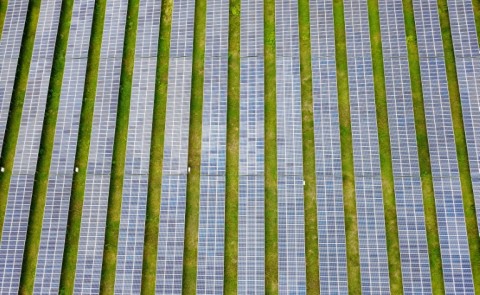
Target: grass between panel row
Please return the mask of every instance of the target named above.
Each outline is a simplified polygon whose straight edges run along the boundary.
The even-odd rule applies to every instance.
[[[173,0],[162,0],[159,37],[158,42],[158,48],[153,115],[150,155],[148,187],[146,210],[144,245],[142,271],[141,294],[154,294],[155,290],[159,226],[160,205],[161,199],[162,172],[163,162],[165,125],[168,83],[170,41],[171,27],[173,4]]]
[[[382,39],[381,35],[379,9],[378,0],[368,0],[368,9],[371,47],[376,110],[379,148],[382,182],[386,238],[390,284],[390,291],[394,294],[403,294],[403,288],[398,230],[396,205],[392,159],[389,126],[386,91],[383,58]]]
[[[333,0],[334,23],[335,39],[337,82],[340,134],[342,165],[343,189],[344,202],[346,245],[349,294],[361,294],[361,281],[357,219],[355,186],[353,149],[352,138],[350,108],[348,72],[346,45],[346,38],[344,16],[344,7],[343,0]]]
[[[298,4],[299,22],[300,50],[300,67],[301,81],[302,113],[303,173],[305,182],[304,191],[305,248],[307,287],[307,294],[320,294],[319,269],[318,227],[317,222],[317,204],[316,181],[315,152],[314,124],[313,111],[312,81],[311,60],[310,23],[310,9],[308,0],[299,0]]]
[[[445,290],[439,239],[434,190],[429,149],[423,94],[419,56],[417,45],[417,36],[415,24],[415,20],[412,0],[403,0],[403,7],[405,28],[408,56],[412,96],[418,153],[420,174],[421,178],[426,231],[429,255],[430,272],[432,283],[432,294],[444,294]]]
[[[239,181],[238,177],[239,161],[239,144],[240,88],[240,24],[241,0],[230,0],[229,15],[229,42],[228,75],[227,119],[227,139],[226,172],[225,219],[225,237],[224,278],[224,293],[228,295],[237,294],[238,244],[238,189]]]
[[[480,45],[480,0],[472,0],[472,2],[474,13],[475,20],[476,24],[477,40],[479,45]]]
[[[201,149],[202,137],[202,119],[203,101],[204,67],[205,41],[206,17],[206,10],[207,0],[195,0],[195,10],[193,51],[190,112],[189,139],[188,164],[190,171],[187,177],[186,207],[185,218],[185,231],[182,286],[182,293],[187,295],[196,293],[197,266],[197,255],[199,214],[200,184]]]
[[[128,4],[125,31],[125,37],[123,47],[123,54],[121,70],[117,111],[110,180],[109,195],[107,211],[103,257],[100,286],[100,294],[114,294],[119,232],[123,192],[124,170],[125,166],[129,124],[130,106],[133,79],[133,74],[135,59],[136,35],[138,23],[139,5],[140,0],[129,0]]]
[[[0,233],[3,229],[3,226],[9,190],[16,150],[17,141],[20,128],[24,102],[28,81],[30,67],[34,46],[36,31],[40,12],[41,0],[30,0],[28,6],[24,31],[23,32],[22,40],[10,104],[9,112],[4,137],[2,150],[0,158],[0,167],[4,169],[0,174]]]
[[[460,175],[466,227],[470,252],[470,256],[474,287],[480,293],[480,239],[475,208],[475,198],[473,192],[472,180],[470,172],[467,144],[463,119],[461,101],[456,66],[448,9],[447,0],[438,0],[438,8],[443,42],[445,63],[447,76],[452,118],[456,148],[458,164]]]
[[[278,240],[277,181],[277,156],[276,97],[276,76],[275,21],[275,0],[264,0],[264,47],[265,69],[264,77],[265,101],[265,123],[265,191],[265,291],[267,295],[273,295],[278,294]]]
[[[82,213],[89,152],[95,100],[96,96],[97,82],[105,14],[107,0],[96,0],[93,15],[93,19],[89,47],[82,106],[81,110],[74,167],[78,168],[78,172],[73,175],[65,242],[63,257],[59,291],[60,294],[73,294],[79,239],[80,234]]]
[[[46,103],[45,115],[43,124],[34,182],[30,210],[20,281],[19,294],[29,294],[33,293],[39,248],[41,239],[44,211],[46,201],[52,155],[56,130],[56,125],[63,81],[63,77],[65,65],[65,58],[67,50],[74,0],[63,0],[61,9],[55,47]]]
[[[3,33],[2,34],[6,15],[8,4],[8,0],[0,0],[0,40],[1,40]]]

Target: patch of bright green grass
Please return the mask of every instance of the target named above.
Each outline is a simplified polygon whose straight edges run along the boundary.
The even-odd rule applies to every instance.
[[[480,47],[480,0],[472,0],[473,7],[475,20],[476,23],[477,39]]]
[[[312,80],[311,63],[310,24],[310,12],[308,0],[298,0],[299,10],[300,60],[301,83],[302,103],[303,155],[303,173],[305,182],[304,191],[305,223],[305,245],[306,265],[307,287],[307,294],[320,294],[319,269],[318,230],[317,223],[316,182],[315,157],[314,123],[313,114]]]
[[[5,20],[8,4],[8,0],[0,0],[0,41],[1,39]]]
[[[100,294],[114,294],[119,231],[121,214],[124,173],[128,135],[131,93],[133,80],[132,81],[135,57],[136,36],[138,20],[139,6],[139,0],[129,0],[128,3],[127,15],[121,72],[114,141],[107,212],[103,258],[100,285]]]
[[[73,294],[80,230],[86,178],[91,134],[96,93],[98,72],[103,32],[106,4],[106,0],[96,0],[93,15],[93,19],[88,56],[84,91],[80,119],[74,167],[78,167],[78,172],[74,174],[73,178],[70,201],[66,235],[59,289],[59,294]]]
[[[438,8],[441,28],[448,85],[450,100],[452,118],[458,163],[462,192],[466,226],[470,251],[470,255],[474,286],[476,291],[480,293],[480,239],[475,208],[475,202],[469,164],[467,145],[465,134],[461,103],[454,51],[449,18],[447,0],[438,0]]]
[[[382,182],[384,208],[386,232],[386,238],[390,283],[390,291],[394,294],[403,294],[403,289],[401,265],[396,206],[394,186],[394,180],[391,151],[386,93],[381,33],[378,0],[368,0],[368,8],[371,46],[375,95],[379,148]]]
[[[416,134],[418,151],[420,175],[421,177],[425,220],[428,248],[429,253],[430,271],[432,283],[432,294],[444,294],[445,292],[441,255],[440,249],[434,191],[428,140],[423,95],[423,90],[421,80],[421,74],[419,56],[417,45],[417,38],[414,13],[412,0],[403,0],[403,7],[409,65],[412,96]]]
[[[159,221],[161,197],[162,171],[163,164],[164,142],[167,96],[170,42],[171,25],[173,4],[173,0],[163,0],[162,5],[160,22],[155,89],[152,129],[149,170],[148,190],[147,197],[145,229],[142,273],[141,294],[154,294],[155,290],[159,226]]]
[[[50,167],[55,136],[57,118],[60,101],[65,63],[65,57],[67,51],[70,27],[74,1],[72,0],[64,0],[62,4],[56,41],[48,92],[46,102],[46,106],[41,137],[31,204],[21,273],[19,291],[20,294],[29,294],[33,293],[39,248],[40,244],[45,204],[47,195]]]
[[[357,217],[355,188],[354,165],[351,124],[348,73],[346,45],[346,38],[344,16],[344,5],[342,0],[333,0],[335,40],[337,81],[339,112],[340,133],[342,164],[343,187],[345,218],[345,225],[347,261],[347,267],[349,294],[361,294],[361,282]]]
[[[278,294],[278,234],[277,230],[278,226],[277,205],[277,142],[276,137],[277,133],[276,122],[276,61],[275,38],[275,0],[264,0],[264,47],[265,69],[264,77],[265,97],[265,164],[265,267],[265,291],[267,295],[273,295]]]
[[[239,146],[240,86],[240,22],[241,0],[230,0],[229,25],[229,45],[228,74],[227,128],[226,180],[225,221],[225,233],[224,290],[225,294],[237,294],[238,244],[238,190]]]
[[[15,157],[17,141],[20,128],[24,102],[27,86],[31,61],[34,45],[37,26],[40,12],[41,0],[30,0],[29,3],[19,56],[9,111],[4,137],[3,145],[0,160],[0,167],[4,168],[4,172],[0,172],[0,232],[2,232],[11,177]]]

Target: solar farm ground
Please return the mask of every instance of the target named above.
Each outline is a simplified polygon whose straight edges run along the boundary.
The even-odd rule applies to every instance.
[[[480,294],[480,240],[478,222],[480,207],[480,0],[162,0],[0,0],[0,229],[0,294],[45,294],[197,294]]]

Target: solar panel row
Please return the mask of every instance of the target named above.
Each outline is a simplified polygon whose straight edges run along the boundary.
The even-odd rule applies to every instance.
[[[279,294],[306,293],[305,242],[304,222],[303,189],[302,123],[300,77],[299,42],[298,13],[298,5],[296,1],[275,1],[276,64],[277,143],[278,201],[278,258]]]
[[[402,0],[391,1],[379,0],[382,41],[384,56],[384,68],[386,88],[386,94],[389,123],[397,217],[399,236],[401,265],[402,269],[403,287],[404,292],[408,294],[431,294],[430,272],[421,181],[420,176],[413,105],[408,62]]]
[[[452,36],[456,61],[457,76],[459,85],[466,140],[473,186],[477,213],[477,220],[480,220],[480,98],[480,50],[476,32],[472,3],[467,1],[453,0],[448,2],[448,4]]]
[[[207,9],[204,69],[203,111],[202,120],[202,143],[200,175],[200,198],[198,244],[197,277],[197,294],[219,294],[223,292],[224,254],[225,194],[226,144],[227,103],[228,51],[229,11],[229,2],[221,0],[207,0]]]
[[[7,204],[0,248],[0,256],[5,258],[0,262],[0,294],[13,294],[18,292],[20,273],[27,228],[33,182],[45,107],[48,86],[60,10],[61,1],[48,1],[41,4],[36,36],[34,46],[27,87],[24,101],[20,132],[18,138],[15,158]]]
[[[386,244],[386,237],[383,201],[377,128],[375,99],[369,29],[368,24],[368,11],[367,2],[347,0],[345,4],[345,18],[347,49],[352,133],[358,225],[362,292],[367,293],[389,293],[389,277]]]
[[[126,155],[125,174],[123,185],[122,208],[120,222],[115,283],[115,294],[139,294],[141,290],[141,280],[144,242],[144,234],[148,181],[151,135],[157,61],[158,37],[160,24],[161,2],[154,0],[140,1],[136,40],[136,46],[130,106],[130,113]]]
[[[93,122],[86,183],[85,188],[77,262],[74,293],[95,294],[99,292],[101,269],[103,253],[105,228],[111,165],[115,128],[122,55],[127,6],[124,1],[112,1],[107,2],[101,54]]]
[[[339,119],[336,72],[333,12],[333,2],[329,0],[310,0],[310,21],[312,66],[313,110],[315,134],[316,178],[319,257],[320,287],[321,293],[348,293],[344,215],[340,145]]]
[[[0,40],[0,154],[2,150],[4,134],[8,117],[8,113],[13,87],[17,63],[25,20],[28,3],[27,1],[9,1],[6,13],[2,36]]]
[[[180,294],[182,290],[182,276],[183,260],[185,217],[188,150],[190,104],[192,64],[193,37],[195,1],[191,0],[180,0],[175,2],[173,10],[170,45],[170,55],[165,133],[161,200],[158,245],[156,285],[156,292],[163,294]]]
[[[473,293],[473,286],[465,221],[454,137],[451,114],[443,48],[439,18],[437,10],[437,1],[431,0],[420,1],[416,0],[414,4],[415,19],[417,27],[424,102],[432,169],[442,261],[446,293]]]

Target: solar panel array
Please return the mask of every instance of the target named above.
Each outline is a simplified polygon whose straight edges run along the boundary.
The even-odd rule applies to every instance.
[[[431,294],[430,270],[426,235],[422,188],[419,165],[413,105],[408,62],[402,0],[395,0],[391,1],[379,0],[382,41],[384,56],[384,68],[386,88],[386,95],[390,134],[397,216],[403,284],[404,292],[408,294]]]
[[[433,0],[415,0],[414,4],[415,20],[417,25],[418,41],[426,119],[433,178],[442,261],[446,293],[474,293],[473,286],[465,221],[454,137],[451,114],[449,96],[439,18],[437,10],[437,2]]]
[[[197,273],[197,294],[219,294],[223,293],[224,270],[225,194],[226,142],[226,133],[228,58],[228,40],[229,2],[221,0],[207,0],[207,10],[204,69],[203,115],[202,124],[202,149],[201,160],[199,226]]]
[[[127,2],[121,1],[107,1],[104,28],[95,105],[86,182],[77,261],[74,293],[97,294],[99,290],[104,241],[105,228],[109,189],[111,164],[115,128],[122,55],[127,6]]]
[[[27,1],[8,1],[8,4],[4,23],[3,32],[0,41],[0,154],[2,150],[3,141],[8,115],[9,108],[13,87],[18,58],[27,9],[28,3]]]
[[[316,182],[317,196],[317,207],[320,285],[321,293],[348,293],[344,215],[340,145],[339,118],[335,54],[335,41],[333,17],[333,2],[329,0],[310,0],[310,26],[312,66],[313,110],[315,133]]]
[[[20,273],[25,242],[33,183],[41,133],[50,73],[60,10],[61,0],[42,2],[37,28],[29,75],[23,108],[23,112],[16,150],[16,154],[6,208],[0,251],[0,275],[2,279],[0,283],[0,294],[13,294],[18,292]]]
[[[264,170],[264,150],[265,146],[264,125],[264,31],[263,25],[264,19],[263,1],[257,0],[242,0],[241,5],[240,36],[240,121],[239,164],[238,254],[238,294],[263,294],[265,289],[265,240],[264,199],[265,195]]]
[[[275,4],[276,58],[277,129],[278,213],[278,264],[279,294],[304,293],[306,289],[305,246],[303,188],[302,124],[299,47],[298,10],[298,1],[288,0],[284,1],[277,0]]]
[[[160,24],[161,2],[154,0],[140,1],[136,41],[136,48],[134,65],[133,82],[131,96],[129,126],[127,144],[125,174],[123,185],[122,207],[120,223],[115,284],[115,294],[139,294],[141,290],[141,280],[143,256],[144,235],[148,182],[150,147],[157,62],[158,36]]]
[[[75,154],[86,68],[87,64],[88,45],[92,20],[94,0],[81,0],[74,3],[73,13],[69,36],[69,40],[61,93],[50,173],[42,229],[34,290],[35,293],[58,292],[64,247],[70,195]]]
[[[368,9],[366,1],[359,1],[347,0],[345,4],[345,18],[347,49],[352,133],[358,225],[361,277],[362,292],[367,293],[389,293],[389,278],[387,257],[385,223],[381,177],[374,88],[370,38],[368,22]]]
[[[456,61],[457,75],[459,85],[465,131],[469,160],[471,174],[477,213],[477,220],[480,220],[480,50],[476,32],[472,3],[468,1],[452,0],[448,2],[452,36]]]
[[[185,219],[186,193],[189,127],[192,65],[193,36],[195,0],[177,0],[174,5],[172,19],[168,86],[164,149],[162,185],[158,245],[156,284],[156,292],[163,294],[180,294],[182,289],[182,277]]]

